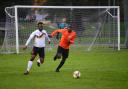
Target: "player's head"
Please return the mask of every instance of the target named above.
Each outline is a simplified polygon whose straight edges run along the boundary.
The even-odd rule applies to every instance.
[[[68,31],[68,32],[72,32],[72,27],[73,26],[69,25],[65,27]]]
[[[38,25],[38,29],[41,31],[43,30],[43,24],[44,26],[43,22],[38,22],[37,25]]]

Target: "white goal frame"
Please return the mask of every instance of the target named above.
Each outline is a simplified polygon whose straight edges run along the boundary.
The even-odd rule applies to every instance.
[[[18,28],[18,13],[17,9],[20,8],[68,8],[72,9],[75,8],[80,9],[78,8],[83,9],[88,8],[89,9],[102,8],[102,9],[105,8],[109,8],[107,9],[112,8],[118,9],[117,10],[117,14],[116,19],[117,17],[117,22],[118,28],[117,26],[118,30],[118,45],[117,46],[119,51],[120,49],[120,6],[35,6],[21,5],[16,5],[12,7],[7,7],[5,8],[5,12],[9,15],[9,13],[7,13],[6,9],[9,8],[14,8],[15,10],[15,16],[9,16],[11,17],[15,18],[15,23],[16,37],[16,52],[18,55],[19,51],[19,43]],[[108,15],[109,13],[113,18],[113,15],[111,15],[112,14],[108,12]]]

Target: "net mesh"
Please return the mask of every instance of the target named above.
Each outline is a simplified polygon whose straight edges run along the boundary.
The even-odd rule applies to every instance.
[[[118,37],[117,32],[118,34],[117,27],[117,9],[111,8],[81,8],[83,9],[77,8],[20,8],[20,6],[17,10],[18,16],[17,15],[18,21],[18,28],[19,46],[20,52],[22,51],[21,49],[22,47],[25,43],[31,33],[36,29],[37,29],[37,22],[42,21],[45,23],[44,29],[49,33],[51,33],[53,30],[58,29],[60,28],[58,24],[62,24],[71,25],[74,30],[76,31],[77,35],[77,37],[75,41],[75,47],[83,46],[84,48],[84,50],[93,50],[98,49],[96,50],[104,49],[108,49],[112,50],[117,49],[118,39]],[[11,8],[7,9],[8,13],[10,13],[6,15],[6,29],[5,36],[2,48],[1,47],[1,52],[9,53],[14,52],[16,52],[16,37],[15,22],[15,18],[10,16],[14,16],[15,11],[14,8]],[[55,38],[52,38],[52,47],[56,46],[58,44],[59,40]],[[32,47],[32,43],[30,43],[29,47]]]
[[[9,14],[10,15],[6,14],[5,32],[5,34],[3,44],[1,49],[1,53],[12,53],[16,52],[16,34],[15,30],[16,32],[15,27],[15,23],[14,12],[15,14],[14,10],[15,12],[14,8],[8,8],[7,10]]]

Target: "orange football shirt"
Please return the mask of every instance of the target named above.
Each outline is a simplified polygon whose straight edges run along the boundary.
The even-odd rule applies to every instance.
[[[76,31],[75,33],[72,29],[72,32],[68,32],[68,30],[66,29],[60,29],[53,31],[51,34],[52,37],[58,33],[58,32],[63,34],[62,35],[62,36],[60,40],[59,45],[60,46],[65,49],[69,49],[70,44],[73,44],[74,42],[75,37],[76,39]]]

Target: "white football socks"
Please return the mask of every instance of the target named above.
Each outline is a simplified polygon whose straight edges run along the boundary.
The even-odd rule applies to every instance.
[[[39,63],[41,63],[39,58],[37,61]]]
[[[28,61],[27,71],[29,72],[32,66],[33,62],[34,61]]]

